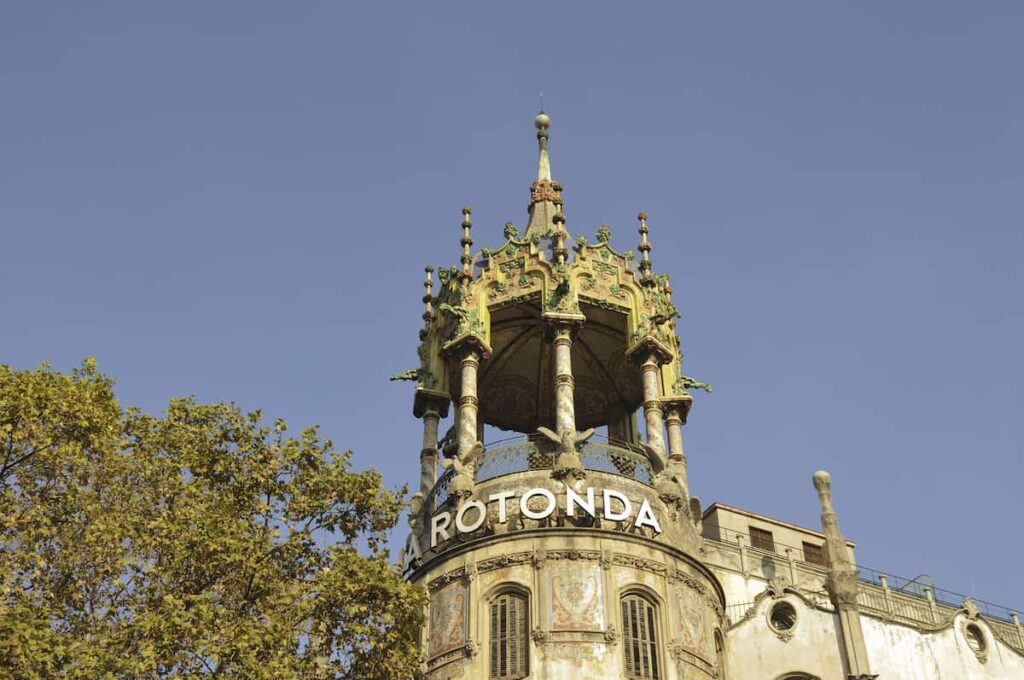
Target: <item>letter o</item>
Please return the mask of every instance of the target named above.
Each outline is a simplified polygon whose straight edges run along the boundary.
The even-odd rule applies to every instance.
[[[455,522],[457,530],[462,534],[471,533],[480,528],[484,522],[486,517],[486,509],[483,503],[477,500],[471,500],[464,503],[459,509],[456,515]],[[464,524],[464,519],[466,511],[471,508],[475,508],[478,512],[478,518],[470,525]]]
[[[554,511],[556,507],[556,500],[552,492],[546,489],[540,488],[534,488],[527,491],[520,499],[520,510],[522,515],[530,519],[535,520],[543,519],[551,515]],[[544,496],[547,500],[547,507],[538,512],[530,510],[528,506],[529,500],[537,496]]]

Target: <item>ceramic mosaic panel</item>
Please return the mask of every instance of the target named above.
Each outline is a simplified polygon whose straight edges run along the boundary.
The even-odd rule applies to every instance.
[[[464,584],[456,583],[448,586],[434,595],[430,607],[428,654],[431,658],[463,646],[466,642],[467,595]]]
[[[550,617],[549,624],[551,630],[596,631],[604,630],[604,616],[601,566],[595,562],[564,561],[566,562],[549,562],[545,568],[550,594]]]
[[[676,596],[681,633],[681,644],[684,649],[704,659],[710,659],[709,641],[705,611],[706,607],[699,594],[688,588],[677,588]]]

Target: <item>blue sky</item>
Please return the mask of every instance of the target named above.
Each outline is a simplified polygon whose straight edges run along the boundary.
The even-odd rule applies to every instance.
[[[718,3],[705,5],[578,3],[92,3],[5,2],[0,8],[0,361],[25,369],[47,360],[66,370],[91,353],[118,382],[121,401],[159,412],[172,394],[231,400],[301,426],[316,423],[361,466],[378,465],[391,485],[417,480],[420,434],[409,383],[388,383],[389,374],[415,366],[423,266],[456,263],[462,205],[473,205],[477,246],[499,246],[504,221],[522,224],[537,151],[531,122],[543,90],[550,115],[553,175],[563,183],[569,232],[590,236],[605,222],[622,250],[636,246],[635,213],[649,212],[655,269],[673,274],[688,372],[715,384],[714,395],[698,396],[686,432],[692,491],[706,503],[716,500],[813,527],[820,512],[810,478],[816,468],[831,470],[840,521],[864,565],[909,577],[926,571],[940,587],[1023,608],[1021,524],[1024,292],[1024,98],[1020,84],[1024,7],[1019,3]]]

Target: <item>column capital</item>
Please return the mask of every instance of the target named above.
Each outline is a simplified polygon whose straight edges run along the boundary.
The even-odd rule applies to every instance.
[[[422,388],[417,388],[414,398],[414,407],[413,412],[415,418],[422,418],[430,413],[435,413],[439,418],[443,418],[447,417],[451,400],[451,395],[447,392]]]
[[[482,359],[489,359],[492,353],[492,348],[481,338],[473,333],[463,335],[445,344],[442,350],[442,354],[446,356],[463,356],[467,353],[474,352]]]
[[[546,315],[542,317],[545,333],[546,340],[556,342],[563,341],[574,342],[577,336],[585,323],[585,319],[568,319],[562,316],[552,316]]]
[[[581,314],[570,314],[554,312],[544,312],[541,318],[547,330],[551,333],[567,330],[574,335],[582,328],[586,321],[586,317]]]
[[[678,419],[682,424],[686,424],[689,412],[693,401],[691,395],[673,395],[675,396],[663,397],[661,400],[663,409],[666,414],[667,421]]]
[[[673,360],[673,354],[671,349],[656,338],[649,336],[645,336],[626,350],[626,355],[629,360],[635,363],[643,363],[652,357],[658,365],[667,364]]]

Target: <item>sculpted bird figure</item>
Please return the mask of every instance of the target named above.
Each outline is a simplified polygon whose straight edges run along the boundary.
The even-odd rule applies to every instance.
[[[471,496],[475,485],[475,478],[476,462],[482,455],[484,451],[484,446],[482,442],[477,441],[473,447],[468,451],[443,460],[441,464],[445,468],[451,468],[455,471],[448,490],[449,496],[460,498]]]
[[[685,485],[685,462],[671,459],[667,460],[656,450],[648,444],[642,444],[645,453],[651,468],[652,476],[651,481],[661,499],[667,503],[682,507],[689,504],[689,500]]]
[[[570,476],[581,480],[585,475],[580,459],[577,447],[585,443],[594,433],[594,428],[590,428],[583,432],[579,433],[567,428],[563,429],[559,435],[552,430],[545,427],[538,427],[536,431],[546,437],[557,445],[557,455],[552,475],[558,479]]]

